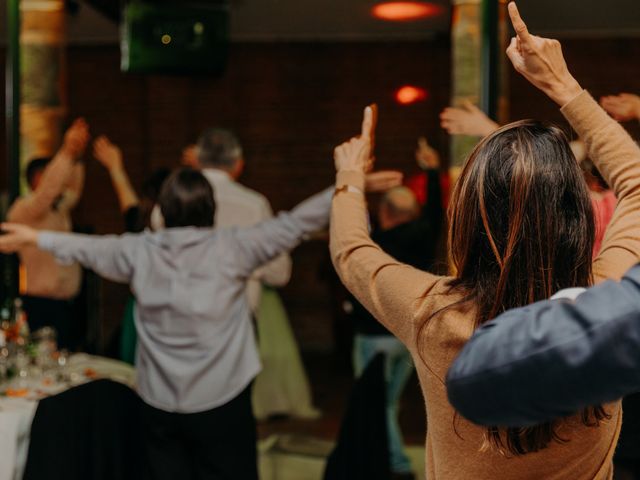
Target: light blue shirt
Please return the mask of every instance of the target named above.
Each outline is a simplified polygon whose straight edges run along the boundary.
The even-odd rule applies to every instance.
[[[93,236],[42,232],[38,237],[38,248],[48,251],[64,263],[77,262],[116,282],[129,283],[137,301],[135,320],[139,341],[137,353],[137,389],[144,402],[165,411],[189,413],[208,410],[225,404],[245,389],[261,369],[251,321],[251,311],[245,292],[247,280],[257,267],[296,246],[304,236],[327,226],[333,189],[328,189],[303,202],[291,211],[250,227],[216,228],[211,229],[185,228],[169,229],[155,233],[127,234],[120,236]]]

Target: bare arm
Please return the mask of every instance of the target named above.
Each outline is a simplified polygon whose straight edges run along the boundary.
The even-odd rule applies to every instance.
[[[39,184],[31,196],[23,198],[16,202],[9,212],[8,217],[11,221],[24,222],[30,223],[40,218],[49,211],[68,185],[74,172],[75,161],[84,153],[89,137],[88,124],[82,119],[77,119],[65,134],[63,145],[45,169]]]
[[[97,138],[94,144],[94,156],[108,171],[115,191],[117,196],[121,212],[125,212],[135,206],[139,205],[140,201],[132,186],[123,164],[122,153],[119,147],[112,143],[107,137],[103,135]]]
[[[69,211],[75,208],[81,197],[84,187],[86,169],[84,163],[77,162],[73,167],[69,180],[63,193],[63,197],[58,207]]]

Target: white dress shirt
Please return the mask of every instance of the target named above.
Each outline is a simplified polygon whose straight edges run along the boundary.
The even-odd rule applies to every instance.
[[[272,209],[267,199],[261,194],[234,181],[228,173],[222,170],[213,168],[206,168],[201,171],[213,187],[216,206],[214,226],[219,227],[244,226],[251,226],[273,217]],[[261,290],[261,282],[276,287],[283,286],[289,281],[291,273],[291,260],[288,254],[282,254],[272,261],[256,270],[247,284],[247,295],[252,312],[256,312],[259,305]]]

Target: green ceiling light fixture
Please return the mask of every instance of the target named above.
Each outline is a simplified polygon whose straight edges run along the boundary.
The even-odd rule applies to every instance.
[[[508,30],[506,20],[506,0],[454,0],[452,20],[452,93],[451,104],[458,106],[467,100],[479,106],[492,118],[500,123],[507,122],[507,72],[503,53],[507,45]],[[460,169],[468,155],[478,141],[477,137],[470,137],[457,135],[451,137],[450,162],[452,179],[457,179]]]
[[[126,4],[123,10],[121,32],[121,70],[126,72],[184,74],[221,74],[226,66],[229,40],[229,2],[195,2],[157,3],[140,0],[135,0]]]

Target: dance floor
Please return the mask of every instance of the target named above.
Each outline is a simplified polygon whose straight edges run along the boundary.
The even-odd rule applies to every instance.
[[[304,361],[312,386],[315,406],[322,411],[322,416],[315,420],[301,420],[289,418],[274,418],[258,424],[259,440],[261,480],[321,480],[326,456],[330,452],[340,427],[340,423],[353,382],[351,370],[347,359],[339,359],[336,355],[305,354]],[[414,373],[409,381],[401,401],[400,423],[409,455],[418,479],[423,478],[424,466],[424,443],[426,428],[424,405],[417,378]]]

